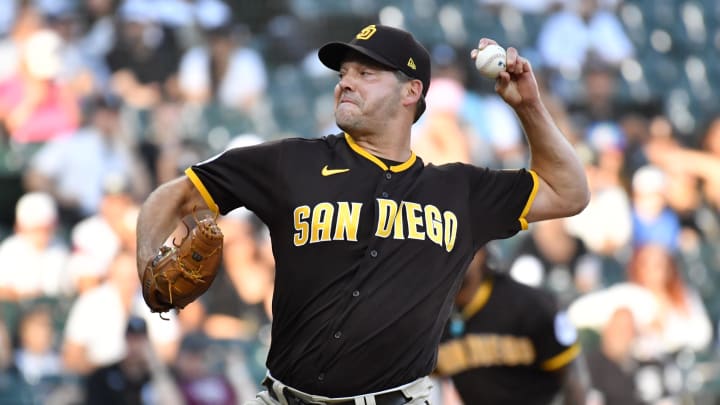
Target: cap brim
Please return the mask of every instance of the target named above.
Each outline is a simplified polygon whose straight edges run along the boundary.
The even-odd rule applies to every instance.
[[[339,42],[332,42],[322,46],[318,52],[318,57],[323,64],[332,70],[339,71],[340,67],[348,52],[353,51],[357,52],[393,70],[398,70],[399,68],[389,61],[376,53],[361,46]]]

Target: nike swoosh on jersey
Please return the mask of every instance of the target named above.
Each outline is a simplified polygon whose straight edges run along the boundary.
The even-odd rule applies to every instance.
[[[337,174],[344,173],[350,171],[350,169],[329,169],[327,165],[322,168],[321,172],[322,176],[329,176]]]

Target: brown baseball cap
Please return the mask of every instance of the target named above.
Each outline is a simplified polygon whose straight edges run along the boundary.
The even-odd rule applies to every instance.
[[[423,84],[422,95],[426,95],[430,84],[431,68],[431,62],[429,52],[409,32],[392,27],[376,24],[365,26],[350,42],[331,42],[324,45],[319,49],[318,55],[321,62],[329,68],[338,71],[343,60],[349,51],[354,51],[364,55],[377,62],[391,69],[401,71],[411,78],[420,80]]]

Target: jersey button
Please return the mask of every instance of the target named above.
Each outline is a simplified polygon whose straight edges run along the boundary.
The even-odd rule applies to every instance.
[[[352,292],[352,296],[354,297],[358,297],[360,294],[361,293],[357,290],[356,290]]]
[[[386,198],[390,195],[386,192],[382,192],[382,194],[381,194],[383,198]]]
[[[385,175],[386,179],[389,180],[392,178],[392,174],[390,172],[386,172]]]
[[[340,339],[342,336],[342,332],[338,331],[333,335],[335,338],[336,339]]]
[[[370,256],[374,258],[378,256],[378,252],[375,250],[371,250],[370,252]]]
[[[324,373],[320,373],[317,378],[319,381],[323,381],[325,376],[325,374]]]

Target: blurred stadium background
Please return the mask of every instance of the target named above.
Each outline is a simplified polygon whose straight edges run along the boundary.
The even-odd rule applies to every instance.
[[[335,74],[317,62],[316,49],[326,41],[351,39],[366,24],[381,23],[410,29],[430,50],[435,68],[426,113],[413,130],[416,152],[428,162],[463,161],[496,168],[523,167],[528,155],[517,119],[493,94],[492,83],[475,75],[469,53],[483,35],[517,48],[532,62],[548,107],[585,162],[593,191],[592,207],[576,218],[534,226],[527,232],[495,244],[502,264],[519,280],[553,292],[578,324],[586,354],[597,352],[613,334],[611,310],[627,307],[634,311],[636,327],[619,364],[643,404],[720,404],[720,292],[720,2],[713,0],[279,0],[257,1],[207,0],[2,0],[0,10],[0,404],[153,403],[237,403],[254,396],[262,377],[269,336],[273,264],[266,230],[250,212],[239,210],[221,219],[228,246],[220,281],[201,300],[163,322],[148,312],[138,294],[134,257],[134,227],[138,206],[154,186],[180,175],[187,166],[232,147],[292,136],[317,137],[337,131],[332,115]],[[665,302],[649,322],[640,298],[612,289],[630,284],[649,289]],[[663,271],[666,266],[673,287],[656,291],[637,273]],[[646,245],[659,247],[652,259],[637,259]]]

